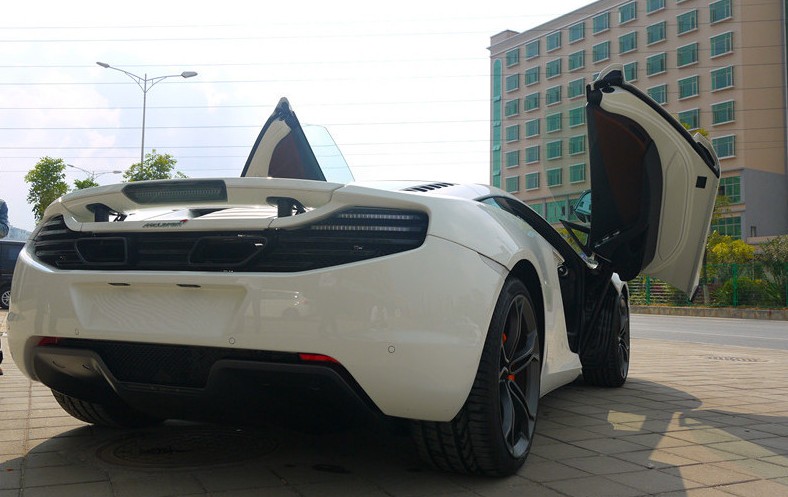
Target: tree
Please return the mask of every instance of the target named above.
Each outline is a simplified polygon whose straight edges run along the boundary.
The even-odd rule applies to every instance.
[[[715,231],[709,237],[707,243],[707,252],[708,256],[707,261],[710,264],[744,264],[753,261],[755,251],[754,247],[739,239],[734,239],[728,235],[722,235]]]
[[[47,207],[54,201],[68,192],[68,186],[65,180],[65,164],[63,159],[55,159],[47,156],[40,159],[38,163],[25,176],[25,182],[30,184],[27,199],[28,202],[33,205],[33,211],[36,221],[40,221]]]
[[[75,190],[79,190],[99,186],[99,185],[95,180],[93,176],[91,176],[82,180],[74,180]]]
[[[775,237],[759,246],[759,254],[756,255],[756,260],[761,263],[771,275],[775,284],[780,291],[788,291],[788,234]],[[788,299],[788,295],[786,295],[784,300]]]
[[[134,164],[127,169],[123,174],[123,180],[129,182],[161,179],[184,178],[188,177],[179,171],[174,171],[175,165],[178,161],[169,154],[158,154],[155,149],[150,153],[146,154],[143,162]]]

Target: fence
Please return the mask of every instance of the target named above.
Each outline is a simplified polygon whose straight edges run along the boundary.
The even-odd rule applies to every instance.
[[[695,294],[691,296],[657,279],[642,275],[629,282],[630,294],[630,302],[634,305],[648,305],[697,306],[779,308],[788,307],[788,263],[769,265],[757,263],[744,264],[707,265],[701,276],[701,282]]]

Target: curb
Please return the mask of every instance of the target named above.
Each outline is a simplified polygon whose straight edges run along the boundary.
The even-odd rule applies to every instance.
[[[748,319],[775,320],[781,320],[788,321],[788,309],[755,309],[751,308],[705,307],[649,306],[631,305],[631,313],[644,314],[701,317],[729,318]]]

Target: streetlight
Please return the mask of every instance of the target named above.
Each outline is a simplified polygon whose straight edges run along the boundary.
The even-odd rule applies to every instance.
[[[148,78],[146,74],[142,77],[119,68],[115,67],[103,62],[95,62],[100,66],[104,68],[116,70],[125,74],[136,82],[143,92],[143,105],[142,128],[141,157],[140,164],[144,161],[145,124],[146,110],[146,102],[147,92],[157,83],[167,78],[174,77],[190,78],[198,75],[198,73],[193,71],[185,71],[179,74],[166,75]]]
[[[87,170],[77,166],[70,164],[64,164],[67,166],[81,171],[87,173],[90,177],[91,181],[95,182],[95,179],[100,176],[106,174],[120,174],[123,172],[119,170],[105,171],[97,171],[99,172]]]

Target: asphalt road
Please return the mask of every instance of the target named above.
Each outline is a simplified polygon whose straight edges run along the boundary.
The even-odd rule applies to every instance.
[[[788,350],[788,322],[776,320],[735,319],[634,314],[631,318],[631,333],[633,337],[721,345],[727,345],[784,350]]]

